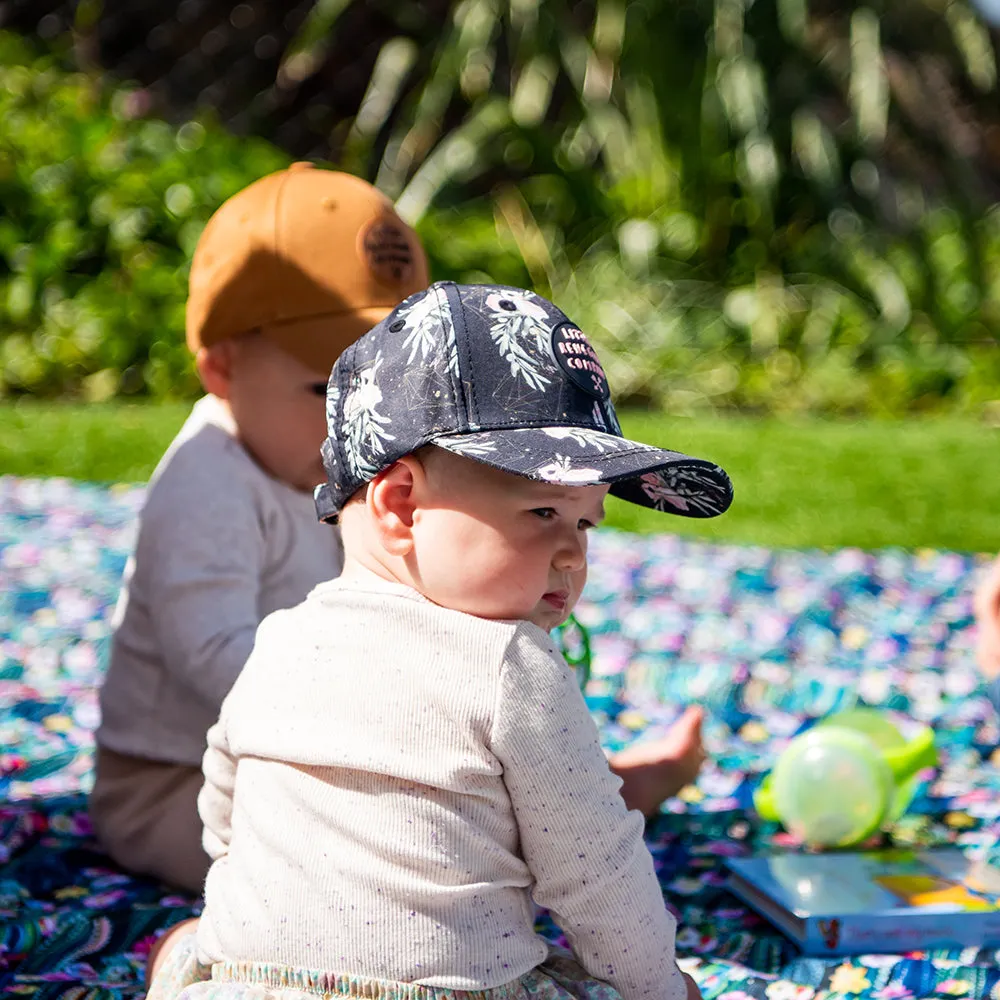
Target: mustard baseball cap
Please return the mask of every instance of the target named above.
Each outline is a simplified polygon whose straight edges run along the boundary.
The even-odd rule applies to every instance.
[[[342,351],[383,318],[405,298],[429,285],[427,259],[414,231],[399,218],[388,198],[368,183],[351,175],[296,162],[286,169],[259,179],[226,201],[210,219],[199,239],[192,261],[186,315],[186,339],[192,351],[256,330],[318,373],[327,374]]]

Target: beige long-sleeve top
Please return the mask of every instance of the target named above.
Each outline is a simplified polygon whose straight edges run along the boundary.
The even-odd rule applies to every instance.
[[[462,989],[483,989],[511,982],[546,959],[547,945],[534,933],[532,899],[553,910],[587,972],[614,985],[626,1000],[682,998],[686,992],[674,960],[674,920],[665,908],[637,812],[628,813],[573,674],[543,631],[529,623],[489,621],[441,608],[409,589],[374,577],[321,584],[302,605],[264,620],[250,658],[209,734],[199,808],[205,825],[204,845],[214,862],[206,880],[206,908],[198,932],[202,961],[261,961],[372,978]]]
[[[240,442],[231,416],[219,400],[209,395],[198,402],[152,476],[141,515],[136,548],[127,565],[115,618],[109,669],[100,696],[102,719],[97,742],[121,754],[198,767],[205,749],[206,732],[217,719],[221,704],[251,652],[257,627],[267,613],[299,603],[320,582],[338,576],[343,565],[339,530],[318,522],[312,497],[273,478],[257,465]]]

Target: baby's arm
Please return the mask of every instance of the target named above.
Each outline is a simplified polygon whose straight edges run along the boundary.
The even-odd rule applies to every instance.
[[[203,758],[203,768],[205,782],[198,796],[198,811],[204,825],[203,836],[203,845],[206,852],[213,861],[227,853],[231,837],[231,826],[234,788],[236,771],[236,760],[229,749],[224,716],[220,718],[207,733],[208,745]]]
[[[535,880],[533,895],[537,902],[551,909],[571,942],[575,956],[593,977],[611,983],[626,1000],[681,1000],[688,988],[675,963],[675,921],[665,906],[649,853],[642,840],[643,820],[637,812],[628,812],[619,793],[619,780],[612,774],[573,674],[555,651],[547,652],[535,630],[523,625],[515,635],[503,667],[493,732],[493,750],[504,767],[504,779],[518,822],[522,854]]]
[[[193,695],[215,715],[249,656],[260,619],[258,600],[264,561],[264,531],[249,488],[236,482],[223,492],[215,480],[195,474],[176,458],[166,477],[155,485],[144,513],[136,558],[147,560],[145,598],[162,658],[170,675],[183,679]],[[181,506],[177,491],[183,487],[188,491]]]
[[[974,606],[977,631],[977,660],[980,668],[988,682],[988,693],[996,709],[1000,712],[1000,557],[998,557],[977,588],[974,599]]]

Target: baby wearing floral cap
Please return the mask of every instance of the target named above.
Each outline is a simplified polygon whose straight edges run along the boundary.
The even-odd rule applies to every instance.
[[[623,439],[599,359],[580,330],[548,301],[511,289],[441,283],[408,299],[341,356],[334,368],[327,394],[326,483],[315,491],[319,519],[340,524],[345,556],[343,575],[314,589],[302,604],[264,619],[250,657],[209,734],[199,806],[211,865],[198,932],[176,940],[153,984],[150,997],[365,997],[440,1000],[462,990],[462,1000],[504,1000],[524,997],[680,1000],[699,991],[676,967],[674,928],[642,839],[643,817],[626,809],[573,673],[543,630],[566,616],[582,585],[589,530],[601,521],[606,494],[683,516],[713,516],[727,510],[733,493],[727,475],[713,463]],[[534,903],[550,908],[572,945],[572,956],[557,954],[533,931]]]

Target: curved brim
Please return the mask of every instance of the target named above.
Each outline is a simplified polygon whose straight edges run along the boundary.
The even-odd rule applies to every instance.
[[[270,340],[324,378],[328,378],[335,362],[342,352],[393,311],[391,306],[372,306],[342,313],[331,313],[261,326],[261,331]]]
[[[529,428],[499,429],[435,437],[431,443],[446,450],[520,476],[566,486],[608,484],[612,495],[641,506],[686,517],[705,518],[725,513],[732,501],[734,488],[726,472],[712,462],[635,442],[585,426],[551,426]]]

